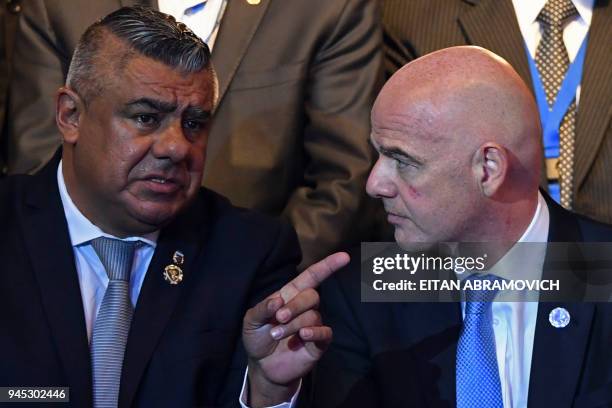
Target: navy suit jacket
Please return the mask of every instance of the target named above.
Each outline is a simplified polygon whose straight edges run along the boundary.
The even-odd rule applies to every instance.
[[[360,296],[359,252],[348,268],[339,272],[327,281],[321,290],[323,316],[334,331],[334,342],[315,371],[313,390],[314,406],[318,408],[339,407],[373,408],[414,407],[455,407],[455,369],[456,349],[462,323],[460,303],[361,303]],[[536,324],[528,400],[528,407],[612,407],[612,303],[598,303],[540,302]],[[572,214],[547,199],[550,216],[549,242],[612,241],[612,228]],[[548,315],[554,307],[564,307],[571,314],[571,323],[563,329],[555,329],[549,322]],[[545,278],[550,260],[548,254],[544,267]]]
[[[227,200],[207,189],[201,189],[193,205],[162,231],[137,302],[126,348],[119,398],[119,407],[237,406],[245,368],[245,354],[241,344],[242,319],[246,309],[273,292],[293,276],[300,257],[297,239],[292,229],[268,217],[232,207]],[[90,356],[81,296],[74,258],[56,179],[57,157],[36,176],[12,176],[0,181],[0,224],[3,230],[0,246],[0,374],[0,386],[70,386],[70,407],[92,406],[92,388]],[[172,262],[172,255],[177,249],[185,254],[184,279],[179,285],[169,285],[162,277],[164,267]]]

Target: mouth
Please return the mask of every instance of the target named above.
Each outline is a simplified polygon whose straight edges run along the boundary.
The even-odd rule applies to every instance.
[[[185,183],[177,178],[173,177],[169,177],[161,175],[153,175],[143,178],[142,180],[145,184],[148,190],[158,194],[173,194],[177,192],[182,189]]]
[[[387,221],[391,224],[399,224],[409,218],[407,217],[402,215],[385,209],[385,210],[387,214]]]

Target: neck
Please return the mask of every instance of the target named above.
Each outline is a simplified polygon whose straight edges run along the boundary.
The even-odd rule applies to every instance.
[[[525,233],[532,221],[537,209],[538,201],[538,196],[536,192],[535,197],[532,197],[510,203],[500,203],[491,207],[489,211],[481,218],[481,228],[478,232],[474,241],[482,243],[482,247],[486,250],[488,257],[487,262],[492,265],[504,256]]]

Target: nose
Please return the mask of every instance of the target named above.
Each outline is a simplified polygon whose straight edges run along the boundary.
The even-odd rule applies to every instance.
[[[188,156],[191,146],[191,142],[186,137],[183,129],[180,123],[176,124],[173,124],[165,128],[160,135],[153,148],[153,154],[160,159],[168,159],[173,162],[176,163],[183,161]]]
[[[366,190],[369,195],[374,198],[393,198],[397,193],[397,189],[392,177],[393,175],[392,170],[389,165],[385,161],[385,157],[379,157],[371,171],[366,184]]]

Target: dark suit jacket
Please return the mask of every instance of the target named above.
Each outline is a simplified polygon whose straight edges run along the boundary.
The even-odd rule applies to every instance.
[[[511,0],[383,0],[383,17],[385,28],[386,73],[391,73],[412,59],[445,47],[470,44],[484,47],[503,57],[511,64],[531,88],[532,84],[523,40]],[[610,47],[612,36],[612,7],[609,0],[596,0],[590,28],[578,109],[577,113],[574,176],[574,210],[603,222],[612,223],[612,139],[612,77],[609,70],[612,65],[612,53]]]
[[[141,289],[129,334],[120,388],[120,407],[135,406],[142,407],[237,406],[245,368],[245,356],[241,343],[242,320],[246,309],[276,290],[292,276],[299,261],[299,248],[293,230],[268,217],[232,207],[225,198],[203,188],[191,207],[161,232],[155,252]],[[92,404],[90,355],[77,273],[56,179],[57,159],[35,176],[10,176],[0,182],[0,222],[3,232],[0,244],[0,352],[0,385],[5,386],[70,386],[70,406],[86,407]],[[177,249],[185,254],[184,280],[175,287],[162,278],[164,267],[172,262],[172,255]]]
[[[287,217],[296,228],[307,265],[329,253],[346,240],[359,241],[358,217],[363,214],[366,197],[363,187],[374,155],[368,144],[369,129],[369,112],[382,72],[381,32],[376,0],[263,0],[257,5],[250,5],[244,0],[230,0],[227,5],[211,57],[220,80],[220,104],[216,112],[209,140],[204,185],[226,196],[236,205]],[[72,52],[81,34],[91,23],[119,7],[137,4],[137,0],[84,1],[80,0],[25,0],[23,6],[23,18],[18,32],[15,56],[16,75],[11,85],[11,96],[8,154],[10,173],[30,171],[46,161],[53,153],[60,141],[55,128],[53,94],[64,81]],[[157,0],[139,1],[156,6]]]
[[[318,408],[338,407],[375,408],[414,407],[455,407],[455,369],[456,349],[462,322],[460,303],[363,303],[360,299],[359,253],[357,252],[350,267],[334,275],[321,289],[323,317],[334,330],[334,342],[316,369],[313,392],[314,406]],[[608,303],[541,302],[538,308],[528,398],[528,407],[612,407],[612,305]],[[550,218],[549,242],[612,241],[612,228],[571,214],[555,204],[549,202]],[[564,307],[571,314],[571,322],[565,329],[557,329],[550,325],[548,315],[554,307]]]

